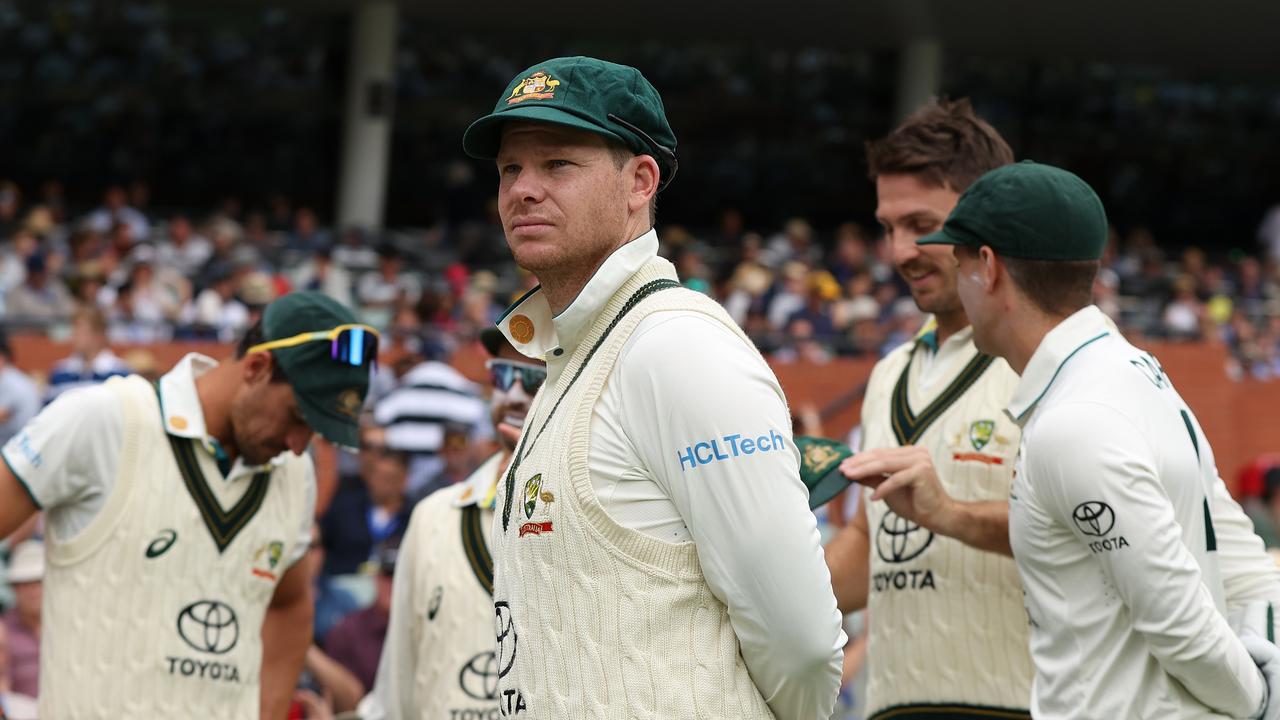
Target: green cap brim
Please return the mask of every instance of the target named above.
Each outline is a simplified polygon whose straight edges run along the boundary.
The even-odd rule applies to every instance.
[[[358,419],[326,411],[320,404],[307,393],[300,392],[295,389],[295,395],[301,412],[310,428],[335,445],[351,450],[358,450],[360,444]]]
[[[949,232],[945,226],[940,230],[920,238],[916,242],[917,245],[971,245],[972,243]]]
[[[801,456],[800,478],[809,491],[809,508],[815,509],[827,503],[846,489],[852,482],[840,472],[839,465],[845,459],[853,455],[854,451],[846,445],[829,439],[807,436],[799,436],[794,439]]]
[[[517,107],[490,114],[475,121],[465,131],[463,139],[463,148],[467,155],[480,159],[496,159],[501,141],[501,129],[504,122],[518,120],[548,123],[595,133],[629,146],[628,140],[602,127],[594,122],[557,107],[542,105],[532,105]]]

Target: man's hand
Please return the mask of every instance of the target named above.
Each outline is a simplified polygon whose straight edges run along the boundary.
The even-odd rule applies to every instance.
[[[941,483],[928,451],[924,447],[906,446],[866,450],[846,459],[840,465],[841,472],[849,479],[873,489],[871,501],[884,500],[895,514],[939,534],[956,539],[975,548],[1012,557],[1008,534],[1008,501],[1004,500],[961,502],[951,497]]]
[[[946,525],[950,515],[954,514],[956,504],[941,485],[928,451],[917,445],[864,451],[846,459],[840,465],[841,472],[852,481],[873,488],[872,501],[884,500],[895,514],[928,528],[940,531],[937,525]]]
[[[1264,676],[1268,692],[1266,702],[1259,720],[1280,720],[1280,648],[1268,641],[1250,632],[1246,632],[1240,636],[1241,641]]]

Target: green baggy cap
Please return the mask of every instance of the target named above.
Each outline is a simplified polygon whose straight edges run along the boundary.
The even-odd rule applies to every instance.
[[[588,57],[576,56],[551,59],[528,68],[513,79],[497,102],[492,113],[473,122],[464,133],[463,148],[468,155],[481,159],[495,159],[500,145],[502,124],[509,120],[545,122],[595,133],[623,144],[635,153],[653,156],[661,171],[661,187],[670,182],[678,166],[675,156],[676,138],[667,120],[660,95],[636,68]]]
[[[1107,221],[1101,201],[1091,187],[1075,174],[1053,166],[1025,161],[986,172],[962,194],[941,230],[917,240],[919,245],[936,244],[964,245],[973,247],[990,246],[998,255],[1029,260],[1056,261],[1074,261],[1095,260],[1101,258],[1107,239]]]
[[[854,451],[845,444],[828,439],[810,436],[796,436],[795,441],[801,457],[800,474],[801,479],[809,491],[809,505],[812,510],[825,504],[845,490],[852,482],[839,471],[839,464],[845,459],[854,455]]]
[[[319,338],[287,347],[274,347],[270,351],[288,379],[304,418],[312,429],[334,444],[350,449],[359,448],[359,416],[367,393],[373,358],[368,358],[358,367],[333,358],[332,342]],[[264,311],[262,322],[265,344],[297,337],[309,333],[325,333],[344,325],[358,324],[352,311],[321,292],[307,291],[290,293],[272,302]]]

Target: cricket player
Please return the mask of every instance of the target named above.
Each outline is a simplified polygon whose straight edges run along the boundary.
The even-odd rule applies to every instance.
[[[283,718],[311,638],[311,583],[301,559],[308,548],[315,491],[313,464],[303,453],[315,431],[343,447],[358,445],[357,422],[377,344],[373,329],[356,324],[350,311],[318,292],[289,294],[273,302],[227,362],[191,353],[155,384],[134,375],[61,395],[3,448],[0,472],[0,536],[6,535],[40,508],[46,513],[48,535],[42,623],[40,717],[55,720],[105,718]]]
[[[967,100],[931,104],[916,112],[886,138],[868,144],[868,166],[877,189],[877,213],[899,274],[906,281],[918,306],[932,316],[915,339],[893,350],[872,370],[862,408],[862,451],[880,448],[897,458],[925,457],[937,468],[938,485],[884,495],[868,490],[850,523],[825,549],[841,611],[870,609],[866,713],[868,717],[1028,717],[1032,672],[1020,582],[1008,549],[1007,503],[1020,431],[1002,412],[1019,378],[1003,360],[980,353],[956,291],[955,260],[948,247],[916,246],[917,239],[940,228],[963,191],[984,172],[1013,162],[1013,152],[994,128],[975,115]],[[942,498],[955,499],[953,514],[935,512]]]
[[[989,171],[963,194],[941,231],[919,240],[922,245],[953,245],[958,262],[957,288],[980,351],[1005,358],[1021,378],[1008,405],[1008,416],[1022,428],[1021,449],[1010,501],[1010,543],[1022,577],[1035,669],[1030,711],[1037,718],[1274,718],[1280,716],[1280,650],[1246,626],[1239,637],[1227,620],[1227,594],[1220,568],[1217,517],[1244,514],[1215,490],[1220,483],[1206,436],[1154,357],[1130,345],[1090,300],[1107,233],[1106,215],[1095,192],[1075,174],[1049,166],[1025,162]],[[907,482],[902,476],[885,481],[880,488]]]
[[[499,483],[492,536],[499,709],[503,716],[525,718],[765,718],[827,720],[838,692],[844,638],[813,515],[808,506],[784,395],[763,358],[717,303],[679,285],[673,266],[657,256],[653,198],[676,174],[675,140],[657,91],[633,68],[584,57],[547,60],[519,74],[502,92],[493,111],[467,128],[463,148],[472,156],[496,161],[499,211],[516,263],[536,274],[542,284],[508,309],[498,325],[520,353],[547,361],[548,379],[533,404],[510,466]]]
[[[547,376],[544,363],[521,356],[495,327],[482,331],[481,340],[491,357],[488,363],[492,390],[491,417],[504,446],[462,482],[433,493],[416,506],[399,550],[388,630],[373,691],[360,703],[361,720],[393,720],[496,717],[498,712],[497,675],[493,622],[493,562],[487,538],[493,525],[493,508],[497,484],[511,457],[533,397]]]

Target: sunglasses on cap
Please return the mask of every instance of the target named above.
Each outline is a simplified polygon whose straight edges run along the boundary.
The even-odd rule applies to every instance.
[[[517,361],[491,359],[486,362],[486,366],[490,372],[491,383],[497,389],[504,392],[509,390],[518,377],[526,392],[531,396],[536,393],[547,377],[547,373],[544,367]]]
[[[316,341],[331,341],[330,357],[336,362],[357,367],[376,362],[379,333],[371,326],[360,324],[345,324],[326,331],[306,332],[286,338],[259,343],[249,348],[245,354],[294,347]]]

